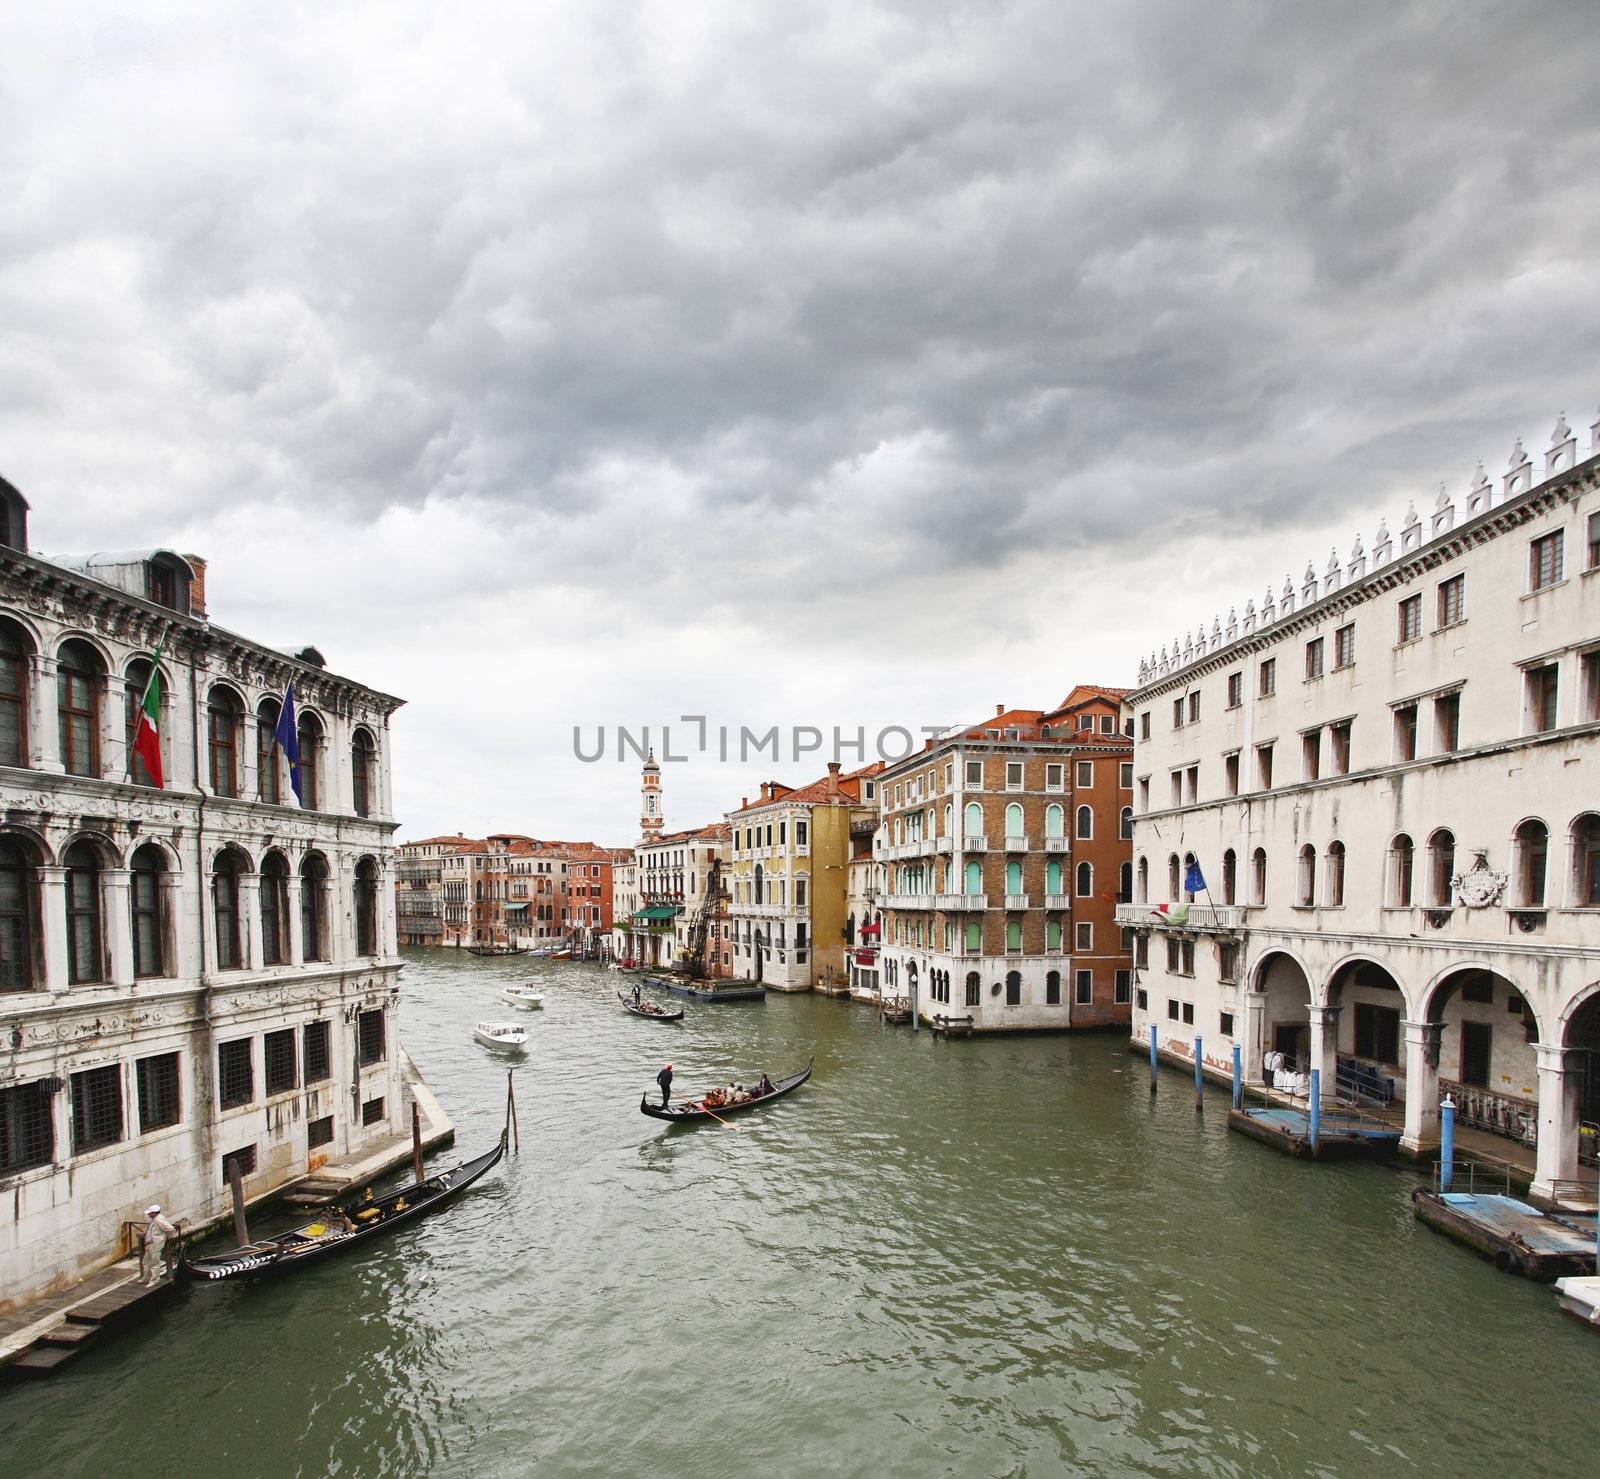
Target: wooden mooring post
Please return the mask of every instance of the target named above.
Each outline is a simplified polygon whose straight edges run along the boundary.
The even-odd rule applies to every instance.
[[[230,1156],[228,1160],[228,1177],[232,1200],[233,1215],[237,1242],[242,1247],[249,1243],[242,1178],[238,1156]]]
[[[424,1179],[423,1154],[419,1108],[414,1098],[411,1107],[412,1150],[415,1179],[420,1184]]]
[[[513,1071],[508,1069],[507,1074],[507,1120],[511,1133],[513,1150],[520,1151],[519,1136],[513,1085]]]

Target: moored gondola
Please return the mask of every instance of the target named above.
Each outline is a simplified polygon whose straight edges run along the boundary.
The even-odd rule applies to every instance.
[[[332,1208],[327,1216],[275,1237],[262,1239],[214,1255],[192,1258],[185,1251],[180,1266],[184,1275],[201,1282],[266,1277],[288,1272],[349,1250],[441,1208],[497,1164],[505,1154],[508,1131],[503,1131],[497,1146],[485,1155],[381,1196],[342,1208]]]
[[[641,998],[641,1005],[637,1005],[624,993],[617,991],[618,999],[629,1013],[655,1022],[678,1022],[684,1018],[685,1009],[681,1008],[675,1011],[668,1011],[645,998]]]
[[[650,1117],[673,1122],[688,1122],[724,1119],[730,1115],[765,1106],[791,1092],[805,1082],[811,1074],[814,1063],[814,1057],[804,1069],[772,1081],[771,1092],[734,1103],[705,1107],[703,1097],[685,1101],[682,1105],[663,1108],[658,1104],[650,1104],[648,1095],[642,1096],[640,1107],[642,1113]]]

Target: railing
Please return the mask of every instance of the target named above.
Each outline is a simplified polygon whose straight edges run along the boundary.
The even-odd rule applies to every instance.
[[[1009,852],[1026,852],[1030,850],[1030,838],[1025,834],[1006,834],[1004,841],[1004,851]]]
[[[1004,907],[1008,910],[1025,910],[1029,908],[1029,895],[1025,893],[1006,893],[1004,897]]]
[[[940,853],[949,853],[953,851],[957,840],[953,834],[945,833],[933,839],[934,851]]]
[[[1117,904],[1115,922],[1120,926],[1185,929],[1201,931],[1212,930],[1237,930],[1244,927],[1244,909],[1239,906],[1220,906],[1176,903],[1167,906],[1164,912],[1149,904]]]
[[[1393,1103],[1395,1096],[1395,1080],[1390,1066],[1339,1054],[1336,1058],[1336,1091],[1340,1099],[1355,1103],[1372,1103],[1386,1106]]]
[[[1441,1078],[1438,1083],[1441,1094],[1447,1094],[1456,1104],[1456,1124],[1499,1135],[1530,1147],[1537,1146],[1538,1107],[1536,1102],[1496,1093],[1487,1089]]]
[[[880,897],[880,907],[884,909],[901,910],[911,910],[930,909],[935,907],[933,894],[893,894]]]
[[[1450,1190],[1454,1192],[1463,1191],[1468,1194],[1499,1195],[1510,1195],[1513,1189],[1510,1168],[1501,1163],[1488,1164],[1470,1159],[1450,1161]],[[1441,1161],[1434,1166],[1433,1189],[1436,1194],[1442,1194],[1445,1163]],[[1480,1180],[1485,1183],[1481,1189],[1477,1184]]]
[[[935,908],[948,912],[981,911],[988,907],[987,895],[958,893],[935,895]]]
[[[1046,893],[1044,897],[1044,909],[1049,910],[1069,910],[1072,906],[1072,896],[1064,893]]]
[[[1046,836],[1043,840],[1046,853],[1065,853],[1070,851],[1070,839],[1065,836]]]
[[[982,834],[966,834],[960,840],[960,845],[963,850],[969,852],[986,851],[988,847],[988,841],[986,836]]]

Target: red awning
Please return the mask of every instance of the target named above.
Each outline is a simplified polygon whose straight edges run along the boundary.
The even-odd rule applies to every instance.
[[[875,923],[866,924],[861,927],[860,934],[864,937],[869,935],[876,936],[881,934],[881,922],[873,922]]]

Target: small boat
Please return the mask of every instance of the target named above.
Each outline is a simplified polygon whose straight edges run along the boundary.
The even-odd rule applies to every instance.
[[[279,1236],[255,1241],[216,1255],[191,1258],[185,1251],[179,1265],[184,1276],[199,1281],[258,1278],[284,1273],[341,1253],[437,1210],[475,1182],[503,1158],[508,1140],[504,1130],[496,1147],[487,1154],[377,1198],[332,1210],[321,1218]]]
[[[641,1098],[640,1111],[649,1117],[675,1122],[690,1122],[702,1120],[724,1118],[732,1114],[767,1105],[796,1089],[810,1077],[814,1063],[814,1057],[804,1069],[773,1081],[771,1093],[732,1104],[716,1105],[707,1110],[702,1099],[686,1100],[681,1107],[673,1106],[663,1109],[659,1103],[650,1104],[648,1094]]]
[[[638,1005],[633,1000],[622,992],[617,991],[618,999],[629,1013],[654,1021],[663,1022],[673,1022],[682,1021],[686,1010],[680,1007],[675,1011],[669,1011],[647,998],[641,997]]]
[[[570,949],[558,949],[547,953],[546,958],[553,960],[560,961],[571,960],[574,952]]]
[[[502,992],[502,998],[509,1003],[530,1010],[542,1009],[543,995],[531,985],[514,985],[505,988]]]
[[[473,1029],[473,1036],[481,1044],[493,1050],[503,1052],[517,1052],[525,1050],[527,1042],[527,1033],[525,1027],[515,1023],[478,1022]]]
[[[481,957],[499,957],[520,955],[529,953],[526,948],[505,944],[492,944],[488,945],[478,945],[466,947],[469,954]]]

